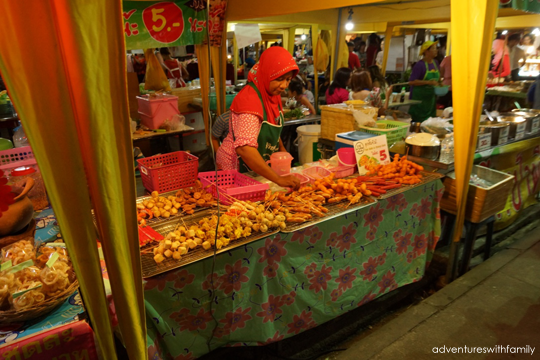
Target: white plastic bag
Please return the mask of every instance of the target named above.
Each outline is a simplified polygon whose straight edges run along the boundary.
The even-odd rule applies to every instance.
[[[352,110],[352,112],[356,122],[356,124],[359,128],[362,126],[375,128],[377,127],[376,122],[374,119],[374,117],[376,109],[374,107],[373,112],[373,114],[370,110],[370,113],[366,114],[365,112],[357,110]]]
[[[441,135],[445,135],[449,133],[453,132],[453,125],[449,123],[449,119],[444,119],[436,117],[434,118],[429,118],[423,122],[422,121],[421,128],[422,131],[430,134]]]

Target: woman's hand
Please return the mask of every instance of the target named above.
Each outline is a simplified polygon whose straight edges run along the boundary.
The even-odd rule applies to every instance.
[[[292,188],[294,190],[298,189],[300,186],[300,180],[296,177],[292,175],[287,175],[285,176],[281,176],[279,180],[275,183],[278,185],[282,187]]]

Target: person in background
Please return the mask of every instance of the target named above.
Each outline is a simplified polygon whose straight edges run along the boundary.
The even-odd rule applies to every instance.
[[[146,61],[144,55],[144,53],[140,54],[135,54],[133,58],[133,67],[135,72],[137,73],[138,81],[140,83],[144,82],[146,71]]]
[[[288,97],[290,98],[294,97],[297,102],[297,106],[302,105],[309,109],[311,114],[316,114],[314,106],[310,101],[306,95],[304,95],[305,88],[303,82],[297,78],[291,79],[288,89]],[[311,94],[312,98],[314,96]]]
[[[447,37],[445,36],[443,37],[441,37],[437,40],[439,41],[438,46],[438,53],[436,57],[435,58],[438,64],[442,64],[442,62],[446,55],[446,51]]]
[[[522,65],[520,65],[520,60],[524,61],[526,56],[525,52],[519,44],[521,40],[521,37],[519,33],[516,33],[509,36],[507,41],[508,47],[510,51],[509,55],[511,74],[512,81],[517,81],[519,77],[519,72]]]
[[[423,56],[422,60],[418,61],[413,68],[409,80],[409,85],[411,85],[411,99],[422,101],[418,104],[412,105],[409,110],[413,122],[422,122],[431,117],[436,116],[436,97],[434,87],[438,84],[440,77],[439,67],[434,59],[437,54],[437,43],[432,41],[426,41],[422,46],[420,50],[420,55]]]
[[[308,99],[313,106],[314,104],[314,96],[311,90],[312,86],[311,82],[308,80],[305,73],[299,73],[296,77],[296,79],[302,82],[304,89],[303,95],[305,95]]]
[[[221,143],[227,136],[229,132],[230,111],[227,111],[221,115],[217,117],[212,128],[212,141],[214,153],[217,153]]]
[[[333,104],[343,103],[349,99],[349,91],[346,89],[349,84],[352,70],[348,68],[341,68],[336,71],[334,79],[329,87],[326,91],[326,102],[328,105]]]
[[[452,74],[451,59],[451,55],[445,57],[440,65],[440,69],[442,78],[442,85],[449,86],[449,90],[447,94],[443,96],[438,98],[438,103],[443,105],[446,108],[452,106]]]
[[[349,67],[351,70],[355,70],[360,69],[360,62],[358,57],[354,52],[354,43],[352,42],[348,42],[347,44],[349,52],[349,56],[348,61]]]
[[[501,34],[493,41],[492,48],[493,58],[492,63],[492,67],[489,76],[492,78],[505,78],[511,74],[509,53],[510,53],[508,46],[506,44],[505,36]]]
[[[307,61],[308,65],[306,67],[304,71],[304,77],[307,73],[307,75],[313,75],[314,73],[314,68],[313,57],[308,55],[307,57]]]
[[[375,61],[377,66],[382,69],[383,64],[384,52],[384,39],[382,39],[380,43],[379,50],[376,57],[376,61]]]
[[[168,48],[165,47],[160,49],[160,53],[163,59],[163,63],[167,69],[166,73],[168,79],[174,80],[171,85],[171,88],[177,88],[184,87],[187,85],[183,79],[189,79],[189,73],[184,67],[178,60],[171,57],[170,52]]]
[[[355,44],[359,43],[358,44],[358,49],[356,53],[359,58],[362,70],[367,68],[366,62],[367,64],[366,44],[366,43],[359,38],[355,39]],[[357,39],[361,41],[356,42]]]
[[[373,85],[371,77],[369,71],[353,71],[351,78],[351,91],[349,95],[349,100],[364,100],[370,95]]]
[[[379,49],[379,38],[376,33],[371,33],[368,38],[368,46],[366,52],[366,66],[368,67],[374,65],[376,65],[376,55]]]
[[[381,89],[381,93],[385,93],[388,87],[388,84],[385,78],[382,74],[379,67],[375,65],[373,65],[368,68],[373,84],[374,89],[375,88],[379,88]]]

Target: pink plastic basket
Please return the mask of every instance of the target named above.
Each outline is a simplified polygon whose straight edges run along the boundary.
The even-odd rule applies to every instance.
[[[5,170],[12,169],[23,166],[31,166],[37,168],[37,163],[34,157],[33,151],[30,146],[26,146],[7,150],[0,151],[0,170]]]
[[[141,175],[141,179],[144,187],[149,191],[167,192],[187,187],[193,186],[197,180],[198,170],[198,158],[186,152],[180,151],[162,155],[158,155],[137,160]]]
[[[330,175],[331,173],[332,172],[327,169],[319,166],[314,166],[303,170],[302,173],[309,178],[311,183],[313,183],[317,180],[321,179]]]
[[[201,181],[203,187],[215,197],[217,196],[216,182],[220,193],[219,199],[220,203],[227,205],[233,202],[230,197],[240,200],[245,201],[249,200],[255,202],[264,200],[266,192],[269,188],[269,184],[264,184],[234,170],[217,171],[217,182],[216,179],[216,172],[214,171],[199,173],[199,178]]]
[[[330,169],[330,171],[334,173],[336,179],[347,177],[353,175],[356,170],[356,165],[349,166],[347,165],[341,165]]]
[[[178,109],[178,96],[164,95],[157,97],[149,97],[147,94],[142,96],[137,96],[138,104],[138,112],[141,118],[141,123],[151,129],[158,129],[164,121],[168,119],[171,120],[175,115],[180,113]]]

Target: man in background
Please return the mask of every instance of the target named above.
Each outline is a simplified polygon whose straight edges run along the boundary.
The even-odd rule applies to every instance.
[[[353,71],[361,68],[360,62],[358,57],[354,52],[354,48],[355,46],[353,42],[348,42],[349,57],[348,61],[349,67]]]
[[[520,60],[524,60],[526,56],[525,52],[519,45],[521,38],[520,33],[516,33],[508,36],[507,44],[510,50],[510,61],[511,75],[512,81],[517,81],[519,77],[519,72],[522,65],[520,65]]]

